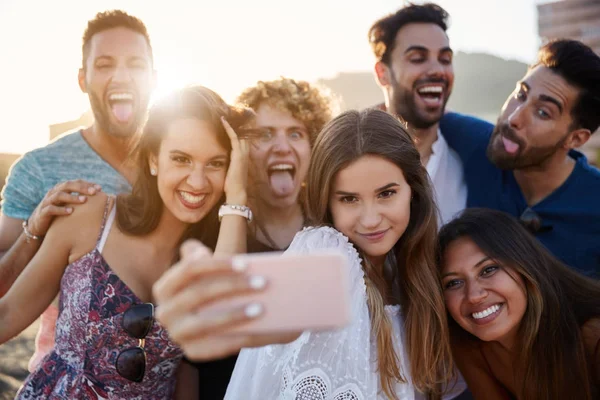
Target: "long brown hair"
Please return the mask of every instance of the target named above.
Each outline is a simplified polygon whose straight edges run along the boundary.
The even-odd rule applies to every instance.
[[[373,268],[367,260],[364,264],[365,277],[372,330],[377,339],[379,373],[381,386],[386,396],[395,399],[394,387],[395,381],[406,382],[406,371],[401,372],[393,345],[391,324],[384,310],[386,294],[390,292],[394,282],[400,289],[400,303],[405,320],[406,346],[408,350],[411,380],[419,391],[440,394],[439,385],[452,377],[452,364],[444,301],[439,283],[435,256],[437,233],[437,212],[428,175],[421,163],[420,156],[409,133],[398,119],[381,110],[369,109],[361,112],[348,111],[333,119],[317,137],[308,174],[306,208],[310,223],[316,225],[334,225],[328,205],[335,175],[350,163],[365,155],[374,155],[382,157],[398,166],[412,190],[413,196],[410,207],[410,220],[407,228],[390,253],[388,258],[395,259],[393,282],[386,280],[383,271]]]
[[[439,234],[440,246],[439,261],[442,266],[444,252],[453,241],[466,236],[478,246],[483,253],[504,267],[514,270],[524,280],[527,297],[527,307],[517,333],[514,376],[517,386],[518,398],[552,400],[567,399],[590,400],[596,398],[593,394],[580,327],[591,318],[600,317],[600,283],[576,272],[562,263],[556,258],[512,216],[498,211],[483,209],[467,209],[457,218],[443,227]],[[452,341],[468,340],[476,342],[481,340],[462,329],[453,319],[449,318]]]
[[[250,109],[228,106],[219,95],[207,88],[200,86],[190,86],[176,91],[161,100],[151,107],[141,136],[131,155],[131,159],[135,166],[137,175],[130,194],[119,195],[117,199],[117,210],[116,219],[121,230],[132,235],[145,235],[156,229],[161,218],[163,210],[163,202],[158,191],[157,178],[151,175],[148,163],[150,156],[157,156],[164,136],[168,130],[169,124],[178,119],[187,118],[195,118],[209,123],[217,134],[218,143],[230,153],[231,143],[219,119],[224,116],[239,136],[244,136],[252,132],[250,124],[253,120],[254,114]],[[191,237],[197,238],[209,247],[214,249],[218,235],[219,226],[217,212],[224,199],[221,199],[202,221],[190,226],[181,240]]]

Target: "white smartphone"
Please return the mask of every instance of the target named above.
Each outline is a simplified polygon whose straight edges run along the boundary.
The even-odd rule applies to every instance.
[[[264,253],[239,255],[234,257],[243,259],[247,266],[246,274],[264,276],[267,280],[267,288],[259,293],[254,293],[220,301],[210,307],[217,313],[225,307],[240,306],[256,302],[263,306],[263,313],[255,319],[231,329],[228,333],[262,334],[266,333],[295,332],[307,330],[317,331],[341,328],[351,321],[349,276],[347,256],[340,252],[326,251],[307,255],[300,255],[277,253]]]

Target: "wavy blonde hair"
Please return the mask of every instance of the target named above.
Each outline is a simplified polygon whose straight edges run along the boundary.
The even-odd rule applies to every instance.
[[[437,244],[437,210],[430,181],[411,136],[398,119],[381,110],[369,109],[361,112],[348,111],[333,119],[317,137],[308,174],[306,205],[309,222],[313,225],[335,225],[328,205],[335,175],[349,164],[365,155],[375,155],[386,159],[398,166],[411,188],[413,196],[410,206],[410,220],[405,232],[390,251],[387,259],[392,262],[393,279],[386,279],[382,269],[374,268],[365,256],[363,265],[372,333],[377,342],[377,362],[382,390],[388,398],[395,399],[394,386],[396,382],[407,382],[409,376],[417,389],[432,398],[439,398],[442,384],[450,381],[454,376],[445,305],[439,281],[435,257]],[[401,371],[394,348],[391,322],[383,308],[394,283],[400,290],[399,302],[402,308],[409,365],[409,371]]]
[[[325,89],[304,81],[282,77],[271,81],[260,81],[254,86],[247,88],[240,95],[236,101],[256,111],[260,105],[266,104],[278,110],[291,113],[293,117],[304,124],[309,133],[311,146],[317,135],[328,121],[332,118],[335,105],[332,95]]]

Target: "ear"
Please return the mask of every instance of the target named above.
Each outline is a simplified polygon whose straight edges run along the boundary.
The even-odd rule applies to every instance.
[[[83,93],[87,93],[87,88],[85,76],[85,70],[82,68],[80,68],[78,74],[78,80],[79,86],[81,90]]]
[[[158,166],[157,157],[154,155],[150,155],[148,161],[148,166],[150,170],[154,169],[156,171],[158,170]]]
[[[580,147],[586,143],[590,138],[591,134],[590,130],[581,128],[571,132],[567,141],[566,140],[564,145],[566,149],[571,149]]]
[[[391,68],[381,61],[379,61],[375,64],[374,71],[376,76],[377,82],[381,87],[385,87],[390,85],[391,80],[390,76],[391,72]]]

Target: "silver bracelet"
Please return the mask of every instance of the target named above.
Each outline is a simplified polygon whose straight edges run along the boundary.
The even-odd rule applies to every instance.
[[[27,243],[30,243],[30,240],[35,240],[39,241],[41,238],[42,237],[32,234],[28,229],[28,220],[24,220],[22,224],[24,234],[25,234]]]

